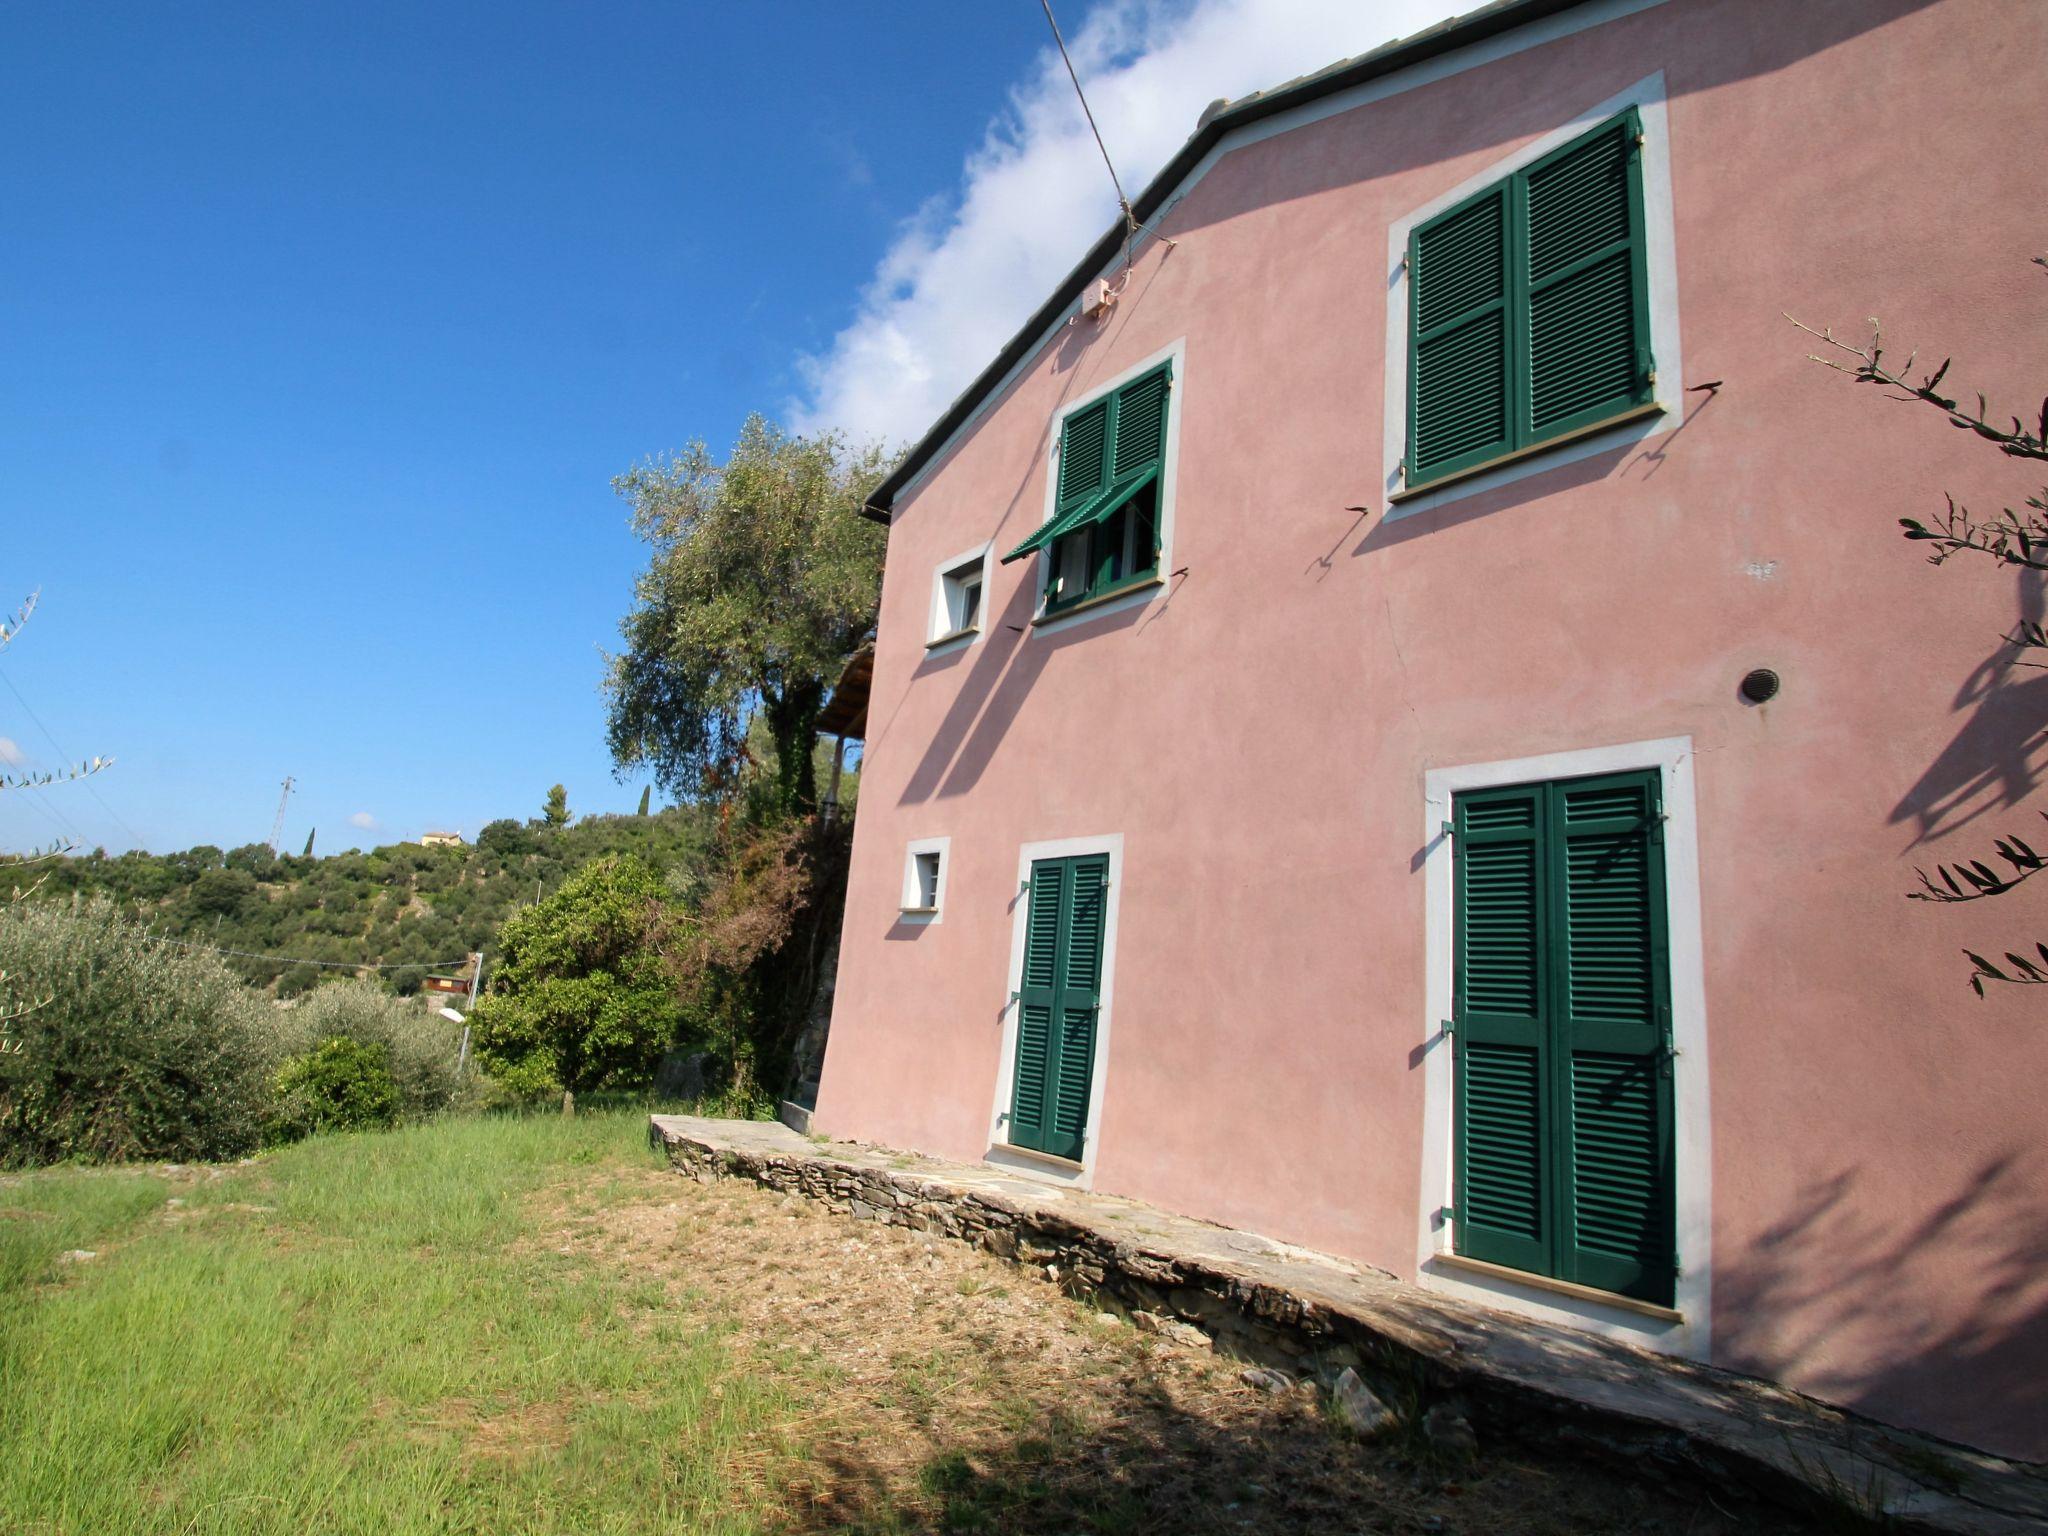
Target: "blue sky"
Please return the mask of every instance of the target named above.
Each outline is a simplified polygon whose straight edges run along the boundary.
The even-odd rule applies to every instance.
[[[0,664],[0,754],[27,769],[98,752],[118,761],[92,785],[0,794],[0,845],[233,846],[267,837],[282,777],[298,778],[283,841],[295,850],[316,825],[322,851],[536,813],[548,784],[563,781],[578,812],[631,809],[640,787],[611,779],[597,682],[642,557],[608,481],[631,464],[700,436],[722,449],[750,410],[902,440],[915,435],[1106,223],[1113,206],[1034,0],[712,5],[349,4],[11,6],[0,23],[0,206],[8,211],[0,257],[0,598],[40,589],[43,605]],[[1058,8],[1128,181],[1142,181],[1186,134],[1200,106],[1370,47],[1448,7],[1418,0],[1365,8],[1322,0],[1066,3]],[[1022,190],[1051,173],[1075,189],[1055,217]]]

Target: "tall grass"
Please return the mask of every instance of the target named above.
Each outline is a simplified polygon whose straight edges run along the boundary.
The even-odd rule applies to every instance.
[[[0,1186],[0,1529],[77,1533],[528,1532],[748,1531],[751,1500],[725,1480],[747,1436],[778,1408],[766,1386],[724,1374],[719,1339],[650,1289],[534,1239],[535,1192],[573,1170],[647,1167],[641,1116],[448,1119],[391,1133],[317,1138],[177,1191],[182,1207],[165,1208],[168,1184],[128,1173],[57,1170]],[[54,1263],[56,1247],[88,1232],[100,1256],[87,1264]]]

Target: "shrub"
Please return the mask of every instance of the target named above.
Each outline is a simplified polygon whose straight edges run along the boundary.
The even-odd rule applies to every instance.
[[[266,1119],[277,1052],[268,1007],[214,956],[152,943],[103,896],[68,906],[28,900],[0,914],[0,966],[31,1011],[9,1027],[24,1048],[0,1058],[0,1161],[16,1164],[66,1160],[221,1159],[245,1153],[258,1145]]]
[[[390,1070],[388,1047],[339,1035],[324,1040],[310,1052],[290,1059],[276,1076],[275,1133],[280,1140],[296,1140],[322,1132],[388,1128],[398,1122],[401,1096]]]
[[[475,1089],[466,1089],[457,1069],[461,1029],[416,1000],[397,998],[370,981],[352,980],[322,985],[280,1016],[277,1025],[284,1054],[301,1058],[338,1038],[383,1050],[386,1072],[397,1093],[397,1118],[412,1122],[451,1108],[468,1107]]]
[[[560,1091],[566,1111],[580,1092],[648,1082],[661,1055],[677,1040],[685,1020],[649,933],[662,926],[672,898],[658,876],[632,855],[602,857],[586,865],[546,899],[510,918],[500,934],[501,960],[487,995],[479,1000],[474,1016],[481,1059],[508,1092],[526,1099]]]

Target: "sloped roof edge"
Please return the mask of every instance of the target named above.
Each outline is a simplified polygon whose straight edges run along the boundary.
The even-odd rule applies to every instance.
[[[1209,151],[1230,133],[1263,119],[1588,2],[1584,0],[1495,0],[1478,8],[1319,71],[1233,101],[1223,109],[1204,114],[1193,135],[1133,201],[1133,210],[1141,226],[1149,222]],[[1104,233],[987,366],[912,447],[861,509],[862,515],[886,525],[896,496],[940,453],[957,430],[1116,255],[1125,235],[1121,220]]]

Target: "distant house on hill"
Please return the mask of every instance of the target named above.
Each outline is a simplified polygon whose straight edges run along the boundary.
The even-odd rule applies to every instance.
[[[422,834],[419,840],[420,845],[427,847],[457,847],[464,846],[465,840],[459,832],[451,831],[429,831]]]
[[[890,540],[869,695],[838,731],[875,733],[863,762],[835,999],[815,1128],[1134,1198],[1329,1252],[1485,1305],[1772,1377],[1875,1415],[2012,1455],[2048,1459],[2048,1024],[2032,987],[1971,997],[1959,948],[2030,942],[2040,912],[1907,902],[1916,866],[1989,855],[1992,836],[2032,826],[2044,698],[1998,634],[2044,599],[1988,565],[1930,573],[1895,524],[1956,494],[2004,507],[2041,482],[1998,474],[1975,439],[1816,368],[1784,314],[1854,329],[1870,313],[2021,412],[2047,345],[2040,197],[2024,171],[2048,136],[2048,7],[1989,0],[1503,0],[1402,42],[1210,111],[1134,207],[1143,232],[1110,231],[874,494]]]

